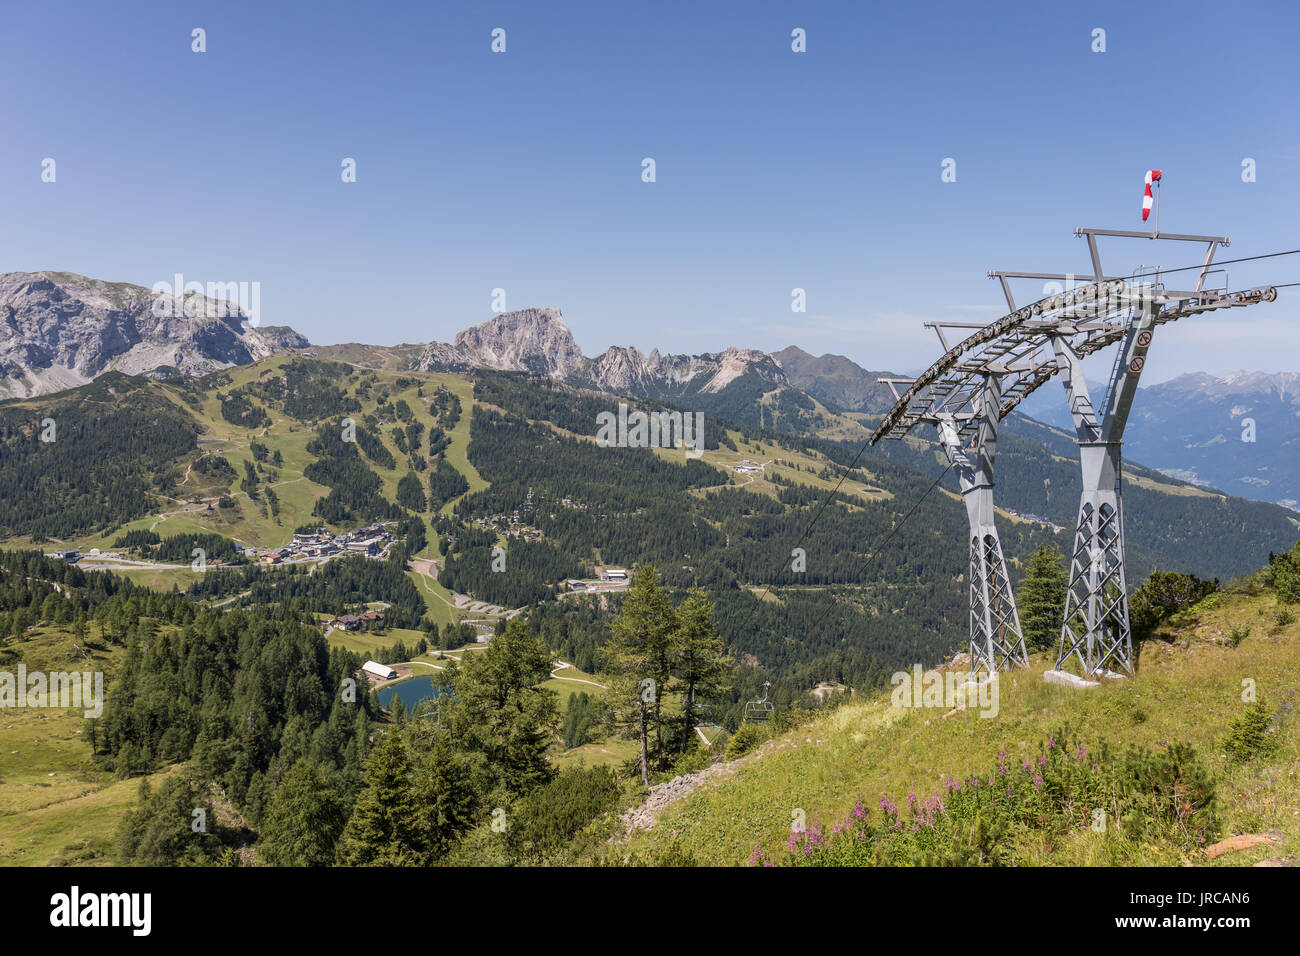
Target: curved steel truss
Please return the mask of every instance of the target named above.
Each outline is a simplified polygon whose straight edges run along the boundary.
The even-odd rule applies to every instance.
[[[1207,287],[1216,248],[1230,244],[1224,237],[1077,228],[1074,234],[1087,238],[1094,272],[1087,277],[1064,273],[990,272],[1001,284],[1010,311],[989,325],[937,322],[925,323],[937,333],[945,352],[917,379],[883,379],[897,399],[869,440],[874,445],[882,439],[903,439],[921,424],[936,427],[945,453],[957,470],[970,521],[970,647],[972,671],[1026,662],[1024,645],[993,516],[992,492],[997,423],[1035,390],[1060,373],[1077,431],[1083,487],[1072,554],[1057,667],[1076,657],[1085,676],[1133,670],[1124,557],[1120,450],[1123,432],[1155,328],[1185,316],[1274,301],[1278,293],[1272,285],[1237,291]],[[1101,267],[1098,236],[1205,243],[1207,248],[1192,290],[1168,288],[1158,270],[1135,276],[1107,276]],[[1079,364],[1083,358],[1116,343],[1120,344],[1100,411],[1094,407]],[[1075,282],[1083,283],[1017,308],[1008,279]],[[974,329],[951,347],[945,331]]]

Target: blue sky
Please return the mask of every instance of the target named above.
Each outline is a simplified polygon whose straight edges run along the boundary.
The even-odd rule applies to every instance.
[[[1300,20],[1296,4],[998,4],[994,14],[969,3],[517,3],[38,3],[10,7],[0,45],[4,137],[0,144],[0,271],[66,270],[117,281],[259,281],[263,324],[290,324],[318,343],[439,341],[490,317],[492,289],[505,288],[507,307],[559,306],[587,355],[617,344],[691,353],[739,346],[843,353],[869,368],[911,369],[932,359],[936,345],[923,319],[990,320],[1002,299],[987,269],[1086,270],[1089,260],[1075,225],[1139,229],[1143,171],[1163,167],[1162,229],[1231,236],[1224,258],[1300,247],[1300,59],[1293,53]],[[1190,370],[1295,369],[1300,348],[1300,287],[1271,305],[1181,321],[1160,331],[1146,381]],[[1190,250],[1119,239],[1106,247],[1108,268],[1190,264]],[[1299,256],[1230,271],[1233,286],[1300,280]],[[341,182],[342,158],[356,158],[357,183]],[[806,289],[807,313],[791,313],[792,288]],[[807,30],[807,53],[791,52],[793,28]],[[506,29],[506,53],[491,53],[491,30]],[[206,29],[207,53],[191,52],[193,28]],[[41,182],[43,158],[56,159],[57,182]],[[655,159],[657,182],[641,182],[642,158]],[[1093,28],[1106,30],[1106,53],[1091,52]],[[956,160],[956,182],[940,182],[943,159]],[[1257,181],[1241,182],[1244,158],[1256,160]]]

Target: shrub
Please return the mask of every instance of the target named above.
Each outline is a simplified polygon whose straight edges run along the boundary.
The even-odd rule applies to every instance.
[[[1277,738],[1275,734],[1271,734],[1273,718],[1263,701],[1256,701],[1248,706],[1245,712],[1232,722],[1224,739],[1223,747],[1230,759],[1238,763],[1246,763],[1258,756],[1267,756],[1277,750]]]
[[[699,772],[705,769],[711,764],[711,753],[696,742],[674,761],[667,776],[669,779]]]
[[[598,867],[663,867],[672,868],[695,867],[700,865],[692,851],[679,840],[666,847],[653,847],[644,853],[633,853],[620,856],[615,853],[600,854],[593,858],[592,865]]]
[[[1233,580],[1224,588],[1225,592],[1235,594],[1242,594],[1250,596],[1257,596],[1265,591],[1270,586],[1270,576],[1269,569],[1262,569],[1251,572]]]
[[[739,758],[752,750],[767,737],[766,731],[760,730],[756,723],[746,722],[741,724],[735,733],[730,738],[727,744],[725,753],[726,759],[731,760]]]
[[[1194,843],[1200,844],[1217,827],[1216,788],[1212,775],[1200,762],[1194,750],[1189,744],[1175,742],[1159,752],[1152,752],[1149,748],[1130,746],[1117,770],[1121,791],[1119,815],[1122,825],[1136,837],[1165,826],[1179,829]]]
[[[612,769],[605,765],[590,768],[578,767],[565,769],[546,785],[528,794],[517,807],[508,833],[517,851],[526,855],[537,856],[563,848],[594,818],[612,809],[621,795],[621,788]]]
[[[1134,639],[1143,640],[1151,636],[1158,626],[1174,614],[1201,602],[1206,609],[1212,607],[1214,602],[1208,598],[1217,590],[1217,581],[1205,581],[1188,574],[1155,570],[1134,593],[1130,601],[1130,614]]]
[[[1271,555],[1268,571],[1269,582],[1276,591],[1279,601],[1286,604],[1300,603],[1300,541],[1291,550],[1280,555]]]

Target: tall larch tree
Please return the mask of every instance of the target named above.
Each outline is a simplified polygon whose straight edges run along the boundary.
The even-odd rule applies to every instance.
[[[683,723],[679,752],[684,753],[698,713],[697,697],[721,697],[730,686],[733,662],[726,652],[726,645],[717,630],[714,618],[714,606],[702,589],[695,587],[676,610],[677,627],[673,634],[673,652],[677,680],[683,694]]]
[[[612,637],[602,649],[601,657],[605,671],[610,674],[614,684],[611,703],[614,708],[616,721],[635,722],[639,743],[642,784],[648,785],[649,741],[652,727],[656,742],[656,765],[661,767],[663,760],[662,731],[662,699],[671,679],[671,650],[676,618],[670,598],[660,584],[657,571],[653,565],[645,564],[636,569],[631,586],[625,594],[620,612],[611,625]]]

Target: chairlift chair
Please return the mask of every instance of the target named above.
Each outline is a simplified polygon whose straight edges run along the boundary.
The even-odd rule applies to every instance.
[[[763,721],[770,720],[774,711],[774,705],[768,698],[770,682],[764,682],[763,686],[764,690],[762,697],[758,700],[747,702],[745,706],[745,716],[746,720]]]

